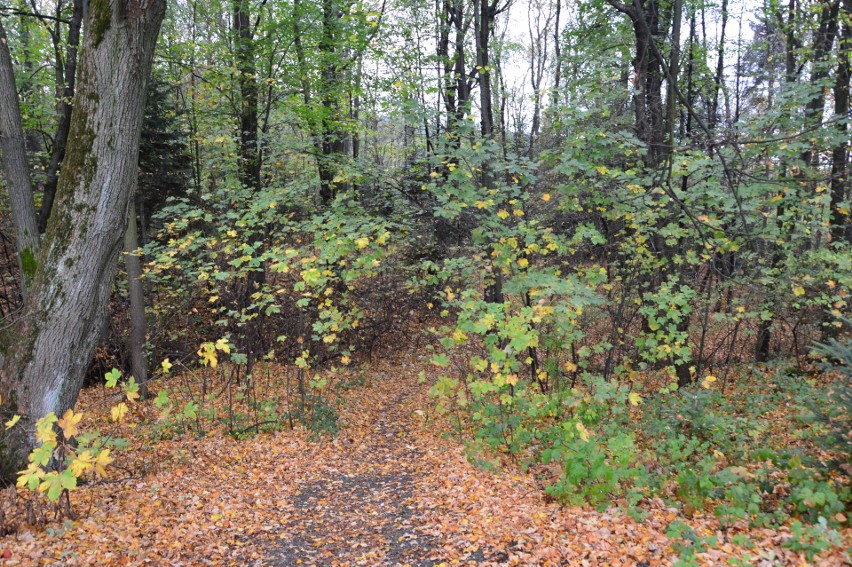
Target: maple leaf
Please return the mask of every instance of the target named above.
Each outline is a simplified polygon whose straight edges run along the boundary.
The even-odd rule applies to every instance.
[[[132,402],[140,398],[139,391],[139,385],[135,382],[135,378],[131,376],[127,383],[124,385],[123,390],[128,400]]]
[[[60,495],[61,495],[62,487],[61,481],[59,477],[59,473],[55,471],[52,471],[45,474],[44,478],[38,487],[38,490],[43,493],[47,493],[48,497],[51,501],[57,501]]]
[[[162,361],[161,366],[164,374],[169,374],[170,370],[173,366],[169,359],[170,358],[166,358]]]
[[[114,422],[118,422],[122,420],[126,416],[128,409],[127,405],[123,402],[122,402],[115,406],[111,410],[111,417]]]
[[[197,351],[197,355],[201,358],[202,365],[211,367],[212,368],[216,368],[218,363],[216,348],[213,343],[202,343],[200,350]]]
[[[102,477],[106,475],[105,467],[111,463],[115,460],[110,457],[110,450],[109,448],[101,450],[95,459],[93,464],[94,470],[96,474]]]
[[[590,437],[590,433],[589,432],[582,422],[577,421],[575,425],[580,437],[584,441],[589,441]]]
[[[75,436],[79,433],[78,425],[82,419],[83,412],[75,414],[72,409],[67,409],[62,418],[57,421],[57,424],[62,431],[65,439],[69,439]]]
[[[86,449],[73,460],[69,466],[69,468],[75,476],[79,477],[93,468],[94,458],[90,451]]]
[[[224,352],[230,354],[230,346],[227,338],[221,338],[217,340],[215,345],[216,349]]]
[[[5,423],[5,429],[7,430],[12,428],[20,419],[20,415],[14,415],[12,418]]]
[[[114,367],[111,371],[105,374],[106,387],[111,388],[116,386],[119,379],[121,375],[120,371],[115,368]]]
[[[635,392],[631,392],[628,396],[628,399],[631,405],[636,406],[638,406],[642,401],[642,396]]]
[[[43,443],[41,446],[35,449],[30,453],[29,458],[32,463],[38,466],[45,466],[49,463],[51,458],[52,458],[53,452],[57,445],[55,441],[49,441]]]
[[[703,380],[701,384],[704,389],[708,389],[713,386],[711,385],[718,380],[716,377],[712,375],[707,375]]]
[[[36,422],[36,440],[42,443],[55,443],[57,438],[56,433],[53,428],[53,425],[57,422],[57,418],[53,412],[51,412]]]
[[[45,472],[42,468],[35,463],[31,462],[26,470],[19,472],[16,486],[19,488],[27,487],[31,490],[35,490],[38,486],[43,478],[44,478]]]

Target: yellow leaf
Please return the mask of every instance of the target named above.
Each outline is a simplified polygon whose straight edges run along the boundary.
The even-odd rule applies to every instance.
[[[708,389],[712,386],[713,383],[717,381],[716,377],[712,375],[707,375],[704,379],[701,384],[703,388]]]
[[[115,406],[111,410],[111,416],[113,421],[117,422],[123,420],[127,413],[128,409],[127,405],[123,402],[122,402]]]
[[[582,423],[578,421],[575,425],[580,437],[584,441],[589,441],[590,437],[590,433],[589,432]]]
[[[803,287],[799,286],[793,286],[792,290],[794,295],[794,296],[799,297],[804,295],[805,294],[805,290]]]
[[[55,443],[57,437],[53,427],[53,424],[57,422],[57,418],[52,411],[48,415],[41,419],[36,424],[36,438],[39,443]]]
[[[365,248],[369,245],[369,238],[365,237],[362,237],[357,239],[356,238],[355,242],[359,250],[361,250]]]
[[[110,449],[104,449],[99,453],[94,462],[94,468],[96,473],[101,476],[105,476],[106,472],[105,467],[110,464],[114,460],[109,456],[110,452]]]
[[[138,384],[137,387],[133,390],[126,390],[125,393],[127,399],[132,402],[137,400],[141,398],[138,392]]]
[[[575,372],[578,368],[577,364],[569,360],[570,361],[566,361],[565,366],[565,367],[568,372]]]
[[[216,349],[222,351],[226,353],[230,353],[230,346],[226,338],[220,338],[216,343]]]
[[[523,211],[519,209],[515,209],[514,211],[513,209],[513,215],[517,217],[520,217],[524,216],[524,211]]]
[[[628,397],[628,399],[631,405],[636,406],[637,406],[642,402],[642,398],[639,394],[635,392],[631,392]]]
[[[62,431],[66,440],[71,438],[79,433],[77,426],[82,419],[83,415],[82,413],[74,414],[73,409],[68,409],[65,413],[62,418],[58,420],[57,424]]]
[[[341,359],[341,363],[345,365],[347,365],[349,364],[351,360],[349,356],[348,355],[344,355]]]
[[[209,366],[212,368],[216,368],[218,363],[216,348],[213,343],[208,342],[202,344],[200,349],[197,351],[197,355],[201,358],[201,361],[204,366]]]
[[[497,216],[502,219],[505,219],[509,217],[510,216],[508,212],[506,210],[502,209],[497,212]]]
[[[5,423],[5,427],[7,430],[12,428],[20,419],[20,415],[14,415],[12,418]]]
[[[547,202],[551,199],[551,195],[548,193],[546,193],[542,195],[541,198],[543,201]]]
[[[73,474],[78,477],[82,476],[84,473],[93,468],[94,459],[89,450],[86,450],[75,458],[72,462],[69,467]]]
[[[164,373],[165,374],[169,374],[169,372],[172,366],[173,366],[169,359],[170,358],[166,358],[162,361],[161,366]]]
[[[519,258],[517,262],[519,266],[523,267],[527,267],[529,265],[529,261],[525,258]]]

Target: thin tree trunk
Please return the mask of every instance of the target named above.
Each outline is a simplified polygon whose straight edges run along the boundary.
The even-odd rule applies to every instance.
[[[235,0],[233,8],[234,42],[235,46],[236,64],[239,73],[238,80],[240,94],[239,121],[240,143],[240,175],[243,185],[253,191],[258,191],[261,186],[260,172],[261,168],[258,146],[258,87],[257,83],[253,29],[250,20],[250,13],[247,5],[250,0]]]
[[[849,185],[849,126],[840,118],[848,116],[850,108],[850,58],[852,54],[852,0],[844,0],[843,9],[845,16],[842,34],[839,39],[838,54],[838,66],[834,88],[834,113],[837,118],[836,126],[841,141],[833,148],[830,205],[830,229],[833,242],[852,242],[852,234],[849,230],[848,214],[841,210],[841,204],[846,197]]]
[[[142,265],[139,249],[139,241],[136,216],[136,207],[131,205],[127,228],[124,239],[125,264],[128,280],[130,307],[130,324],[129,349],[131,361],[131,372],[140,386],[140,394],[144,400],[147,396],[148,365],[146,351],[146,324],[144,294],[142,279]]]
[[[83,13],[83,0],[74,0],[72,16],[69,24],[68,43],[63,75],[64,79],[64,85],[58,103],[60,113],[52,148],[50,160],[46,173],[43,196],[38,219],[38,226],[40,233],[44,232],[53,207],[58,179],[59,169],[64,158],[65,154],[73,107],[71,103],[75,91],[77,56]]]
[[[15,229],[18,260],[22,275],[21,290],[26,301],[28,288],[35,271],[39,239],[28,160],[12,61],[8,47],[5,29],[0,21],[0,145],[10,201],[13,222]]]

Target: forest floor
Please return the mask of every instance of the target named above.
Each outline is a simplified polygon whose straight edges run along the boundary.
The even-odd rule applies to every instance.
[[[427,386],[416,378],[429,359],[399,354],[360,370],[365,382],[345,389],[340,406],[340,430],[333,438],[312,442],[304,431],[285,430],[240,440],[213,432],[202,438],[187,434],[174,439],[133,441],[109,479],[82,487],[71,495],[76,520],[52,521],[39,528],[25,525],[0,540],[0,565],[62,564],[411,565],[611,565],[648,566],[673,564],[677,558],[664,531],[677,518],[689,523],[699,536],[718,535],[717,545],[697,555],[700,564],[725,565],[735,557],[750,557],[744,565],[841,565],[842,549],[831,550],[811,562],[781,545],[790,532],[739,527],[722,530],[711,514],[686,516],[657,499],[642,505],[648,517],[638,522],[614,507],[603,512],[586,507],[565,507],[548,500],[534,475],[508,469],[500,472],[478,470],[466,461],[461,443],[446,435],[449,425],[432,411]],[[79,406],[90,415],[99,414],[106,430],[109,411],[104,389],[86,391]],[[754,546],[747,550],[732,544],[732,536],[746,532]],[[11,487],[5,491],[6,504],[24,501]],[[125,437],[145,437],[125,426]]]

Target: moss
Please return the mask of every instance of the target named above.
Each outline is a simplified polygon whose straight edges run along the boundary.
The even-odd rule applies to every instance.
[[[26,247],[21,254],[21,266],[25,279],[29,281],[35,274],[37,267],[37,262],[33,251]]]
[[[77,187],[89,187],[97,171],[97,161],[92,150],[96,133],[87,124],[86,112],[94,112],[86,105],[82,105],[75,113],[71,126],[63,166],[57,189],[57,199],[54,210],[58,218],[46,235],[44,246],[48,250],[52,248],[65,249],[69,242],[75,226],[75,217],[91,206],[75,201]]]
[[[94,44],[96,48],[102,41],[105,34],[111,26],[112,12],[110,5],[109,0],[91,0],[89,3],[89,9],[91,10],[93,20],[92,27],[92,31],[94,35]]]

